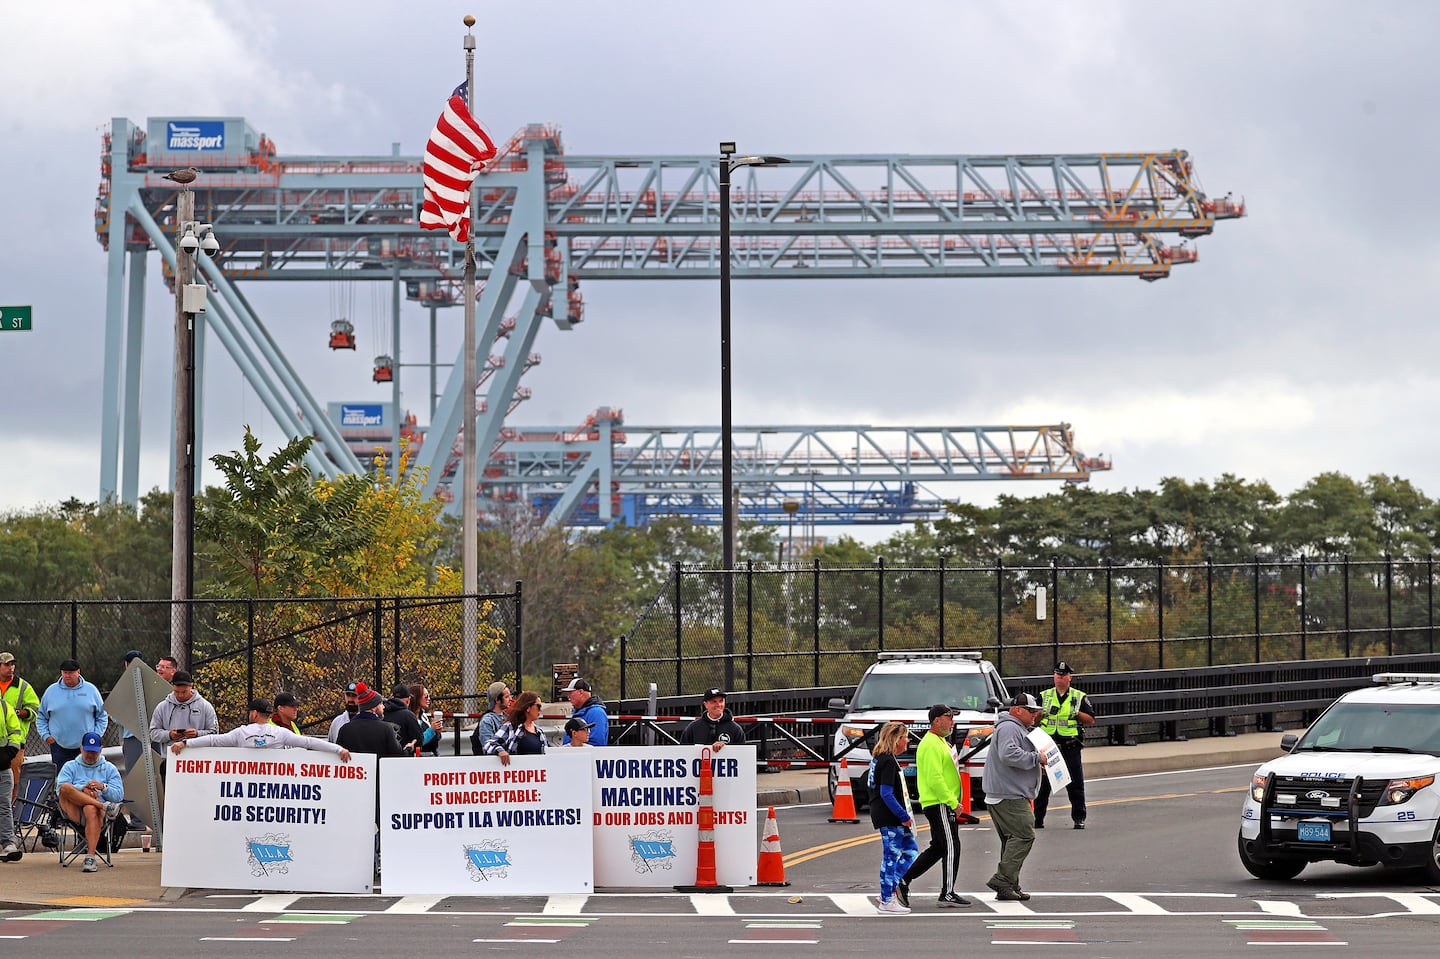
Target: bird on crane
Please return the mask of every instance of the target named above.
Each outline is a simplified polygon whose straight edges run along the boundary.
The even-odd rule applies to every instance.
[[[172,181],[182,185],[192,183],[197,177],[200,171],[194,167],[181,169],[172,171],[161,178]]]

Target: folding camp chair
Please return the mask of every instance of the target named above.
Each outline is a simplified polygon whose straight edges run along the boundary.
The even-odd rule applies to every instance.
[[[55,798],[56,767],[50,761],[26,761],[22,766],[17,798],[14,807],[16,841],[23,851],[34,852],[43,844],[51,847],[55,843],[52,818],[59,811]]]
[[[65,815],[57,799],[55,805],[55,827],[60,836],[59,850],[61,867],[67,867],[77,858],[84,858],[88,853],[88,843],[82,823],[74,821]],[[118,814],[111,820],[103,824],[94,856],[108,867],[113,867],[112,852],[120,847],[128,827],[128,818],[124,810],[129,801],[123,800]]]

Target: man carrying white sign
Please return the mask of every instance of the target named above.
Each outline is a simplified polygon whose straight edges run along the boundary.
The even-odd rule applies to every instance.
[[[226,733],[200,736],[188,741],[183,740],[175,742],[170,749],[177,754],[187,747],[298,748],[318,750],[336,754],[347,764],[352,757],[348,750],[326,740],[298,735],[288,729],[269,723],[274,707],[268,699],[258,697],[249,704],[249,722]]]

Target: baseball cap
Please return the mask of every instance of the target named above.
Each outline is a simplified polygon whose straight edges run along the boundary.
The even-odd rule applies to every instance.
[[[591,684],[586,680],[577,676],[561,691],[567,693],[575,691],[583,691],[588,692],[592,691]]]
[[[1020,693],[1013,697],[1009,705],[1012,707],[1019,707],[1034,711],[1039,711],[1043,708],[1033,695],[1026,693]]]
[[[9,652],[0,652],[0,664],[14,663],[16,661],[14,655]]]
[[[496,681],[489,685],[486,695],[489,705],[492,710],[499,701],[502,695],[509,686],[503,681]]]
[[[143,653],[133,649],[126,652],[123,657],[123,662],[127,665],[135,659],[139,658],[143,658]]]
[[[248,710],[267,715],[273,714],[273,705],[270,700],[262,697],[258,697],[249,702]]]
[[[1053,672],[1059,675],[1071,675],[1073,671],[1069,664],[1064,661],[1056,662]]]
[[[287,691],[277,694],[274,701],[276,707],[300,707],[300,700],[292,693]]]
[[[344,691],[346,695],[354,695],[360,698],[364,698],[368,695],[369,689],[366,683],[362,681],[354,681],[345,686]]]
[[[593,728],[594,723],[590,723],[578,718],[571,718],[565,723],[564,730],[567,733],[572,733],[582,729],[587,730]]]
[[[930,707],[928,713],[928,720],[933,721],[943,716],[951,715],[951,709],[948,705],[942,704],[935,704]]]
[[[725,698],[726,694],[722,689],[717,687],[708,689],[703,696],[703,700],[708,701],[717,698]]]
[[[399,699],[408,699],[412,696],[408,685],[402,684],[397,684],[392,688],[391,697]]]
[[[67,658],[60,663],[59,667],[60,671],[71,671],[80,670],[81,667],[78,661],[72,658]]]
[[[82,751],[89,752],[98,752],[102,749],[101,742],[101,737],[93,732],[85,733],[82,739],[81,746]]]
[[[181,669],[177,669],[174,676],[170,676],[170,686],[194,686],[195,682],[185,670]]]

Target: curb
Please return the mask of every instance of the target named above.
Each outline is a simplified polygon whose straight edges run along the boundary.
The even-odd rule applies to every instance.
[[[756,799],[756,807],[761,808],[829,802],[828,786],[784,788],[774,788],[757,790]]]

